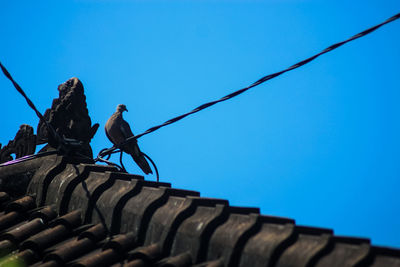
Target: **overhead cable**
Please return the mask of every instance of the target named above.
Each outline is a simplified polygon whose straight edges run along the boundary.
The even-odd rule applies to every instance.
[[[263,77],[258,80],[250,85],[246,87],[229,94],[217,100],[206,103],[199,106],[192,110],[191,111],[168,120],[161,124],[148,129],[142,133],[128,138],[123,142],[113,147],[108,149],[102,150],[102,154],[99,153],[99,156],[103,156],[119,148],[125,144],[133,140],[153,132],[161,128],[166,126],[177,122],[188,116],[203,110],[212,106],[218,103],[223,102],[239,95],[254,87],[259,85],[267,81],[277,77],[287,72],[291,71],[300,67],[312,61],[318,57],[324,54],[336,49],[341,46],[356,39],[360,38],[376,30],[382,26],[400,18],[400,12],[381,23],[365,30],[351,37],[346,40],[336,43],[330,46],[318,53],[287,68],[281,71],[270,74]]]
[[[44,122],[51,136],[56,140],[60,147],[64,145],[65,145],[65,143],[64,139],[60,137],[58,133],[56,132],[52,126],[43,116],[38,110],[35,106],[34,104],[25,93],[21,87],[19,85],[13,78],[6,68],[3,66],[1,62],[0,63],[0,67],[5,76],[10,80],[16,89],[25,99],[28,105],[33,109],[40,120]]]

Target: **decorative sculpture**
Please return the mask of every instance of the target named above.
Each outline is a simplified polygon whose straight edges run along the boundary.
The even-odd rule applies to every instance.
[[[82,83],[75,77],[58,86],[59,97],[53,100],[51,109],[47,109],[44,115],[44,117],[49,124],[53,127],[60,137],[67,139],[72,139],[82,143],[82,145],[78,152],[86,156],[93,157],[92,150],[89,144],[96,132],[99,126],[96,122],[92,127],[86,103],[86,98],[84,94],[84,89]],[[49,143],[40,151],[45,151],[58,148],[59,144],[49,133],[45,123],[41,120],[38,125],[37,136],[38,134],[37,144]]]
[[[10,141],[7,145],[1,148],[1,143],[0,146],[1,150],[0,151],[0,164],[14,159],[10,155],[15,154],[16,159],[26,155],[30,155],[34,153],[36,148],[36,135],[34,135],[34,131],[32,127],[26,124],[22,124],[16,135],[14,139]]]
[[[36,149],[36,145],[48,143],[40,152],[62,149],[68,150],[66,152],[70,152],[92,158],[93,154],[90,146],[90,142],[99,127],[97,123],[92,126],[90,117],[89,117],[82,83],[76,78],[72,78],[58,86],[59,97],[53,100],[51,108],[47,109],[43,117],[54,129],[57,134],[65,141],[62,148],[60,142],[50,134],[45,122],[41,120],[38,125],[37,132],[37,137],[34,133],[34,129],[30,126],[25,124],[21,125],[14,139],[10,141],[6,146],[0,148],[0,163],[2,163],[13,160],[12,154],[15,154],[15,159],[28,155],[34,154]]]

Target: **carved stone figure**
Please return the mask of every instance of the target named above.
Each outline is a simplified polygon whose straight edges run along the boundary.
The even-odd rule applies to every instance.
[[[0,146],[1,150],[0,151],[0,163],[9,161],[13,159],[11,155],[15,153],[15,158],[19,158],[23,156],[28,155],[34,154],[36,147],[36,136],[34,135],[34,131],[32,127],[26,124],[22,124],[16,135],[14,139],[10,141],[7,145],[1,148],[1,143]]]
[[[21,125],[14,139],[10,141],[6,146],[0,148],[0,163],[13,160],[12,154],[15,154],[15,158],[19,158],[28,155],[34,154],[36,149],[36,145],[48,143],[40,152],[63,149],[63,153],[77,153],[77,155],[81,155],[92,158],[92,150],[89,143],[98,129],[99,124],[92,125],[88,112],[82,83],[76,78],[72,78],[58,86],[59,97],[53,100],[51,108],[46,110],[44,117],[47,122],[53,127],[58,136],[65,140],[64,144],[60,147],[60,142],[54,136],[50,134],[45,122],[41,120],[38,125],[37,132],[37,137],[34,133],[34,129],[30,126],[25,124]]]
[[[125,105],[119,104],[117,107],[116,111],[108,120],[105,127],[106,134],[108,138],[114,145],[118,145],[124,141],[128,138],[134,136],[128,123],[123,119],[122,114],[124,111],[128,111]],[[152,173],[151,169],[143,154],[138,147],[137,140],[132,140],[122,147],[123,151],[131,155],[133,159],[142,170],[147,174]]]
[[[97,123],[92,126],[86,103],[86,98],[84,94],[84,89],[82,83],[75,77],[58,86],[59,97],[53,100],[51,108],[46,110],[44,117],[49,124],[53,127],[60,137],[79,141],[83,144],[79,152],[87,156],[92,157],[92,151],[89,144],[96,132],[99,126]],[[44,151],[57,148],[59,144],[57,142],[49,133],[44,121],[40,121],[38,125],[37,134],[38,135],[37,142],[38,144],[49,143],[42,151]]]

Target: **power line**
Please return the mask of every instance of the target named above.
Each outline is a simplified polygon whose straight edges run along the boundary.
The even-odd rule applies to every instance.
[[[166,121],[163,123],[152,127],[140,134],[128,138],[123,142],[108,149],[101,150],[95,160],[107,162],[103,157],[110,155],[116,150],[125,144],[166,126],[177,122],[188,116],[210,107],[218,103],[226,101],[239,95],[254,87],[255,87],[267,81],[277,77],[285,73],[298,68],[312,61],[322,55],[336,49],[341,46],[356,39],[360,38],[376,30],[382,26],[400,18],[400,13],[398,13],[383,22],[365,30],[345,40],[332,45],[318,53],[287,68],[281,71],[266,75],[250,85],[246,87],[231,93],[217,100],[205,103],[186,113],[178,116]],[[52,126],[44,118],[42,114],[38,111],[33,103],[18,84],[14,80],[8,71],[0,62],[0,66],[5,76],[9,79],[20,94],[24,97],[28,104],[35,112],[39,119],[43,121],[52,136],[63,149],[69,143],[59,136]]]
[[[10,80],[16,89],[25,99],[28,105],[33,109],[40,120],[44,122],[46,126],[53,138],[59,142],[62,143],[63,139],[59,136],[52,126],[45,120],[43,116],[37,109],[34,104],[25,93],[18,83],[13,79],[11,75],[8,71],[2,64],[0,61],[0,67],[5,76]]]
[[[99,157],[102,157],[115,150],[119,148],[125,144],[133,140],[153,132],[168,125],[175,123],[179,121],[188,116],[210,107],[218,103],[226,101],[243,93],[250,89],[259,85],[267,81],[277,77],[287,72],[291,71],[300,67],[312,61],[318,57],[324,54],[336,49],[341,46],[347,43],[362,37],[376,30],[382,26],[400,18],[400,13],[398,13],[383,22],[365,30],[351,37],[346,40],[336,43],[330,46],[318,53],[287,68],[281,71],[270,74],[263,77],[258,80],[250,85],[246,87],[229,94],[217,100],[202,104],[191,111],[168,120],[161,124],[152,127],[148,129],[142,133],[128,138],[123,142],[109,149],[102,150],[102,153],[99,153]]]
[[[62,152],[67,153],[75,148],[82,146],[82,141],[71,139],[67,139],[60,136],[54,128],[44,117],[35,106],[34,104],[19,85],[13,78],[6,68],[5,68],[0,61],[0,67],[5,76],[10,80],[18,92],[23,96],[30,108],[34,110],[38,118],[43,121],[48,131],[49,140],[51,136],[55,142],[57,151],[61,151]]]

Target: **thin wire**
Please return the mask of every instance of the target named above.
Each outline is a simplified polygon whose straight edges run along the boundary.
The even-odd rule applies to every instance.
[[[28,97],[23,90],[13,78],[6,68],[3,66],[1,62],[0,63],[0,67],[2,70],[5,76],[12,82],[14,86],[17,90],[25,99],[28,105],[33,109],[40,120],[44,122],[46,126],[50,133],[53,137],[58,143],[58,144],[62,144],[66,143],[64,141],[47,121],[34,105],[34,104]]]
[[[52,150],[52,151],[41,152],[37,153],[38,154],[24,156],[7,162],[1,163],[0,166],[1,167],[12,165],[22,162],[41,157],[50,155],[57,154],[60,152],[56,150]]]
[[[150,161],[153,166],[154,169],[156,173],[156,179],[158,183],[159,181],[159,174],[158,169],[156,165],[152,159],[146,154],[143,152],[141,152],[143,156],[144,156]]]
[[[243,93],[250,89],[263,83],[269,80],[277,77],[287,72],[291,71],[300,67],[312,61],[322,55],[336,49],[341,46],[347,43],[362,37],[376,30],[382,26],[389,23],[394,21],[400,18],[400,12],[381,23],[365,30],[351,37],[346,40],[339,42],[330,46],[318,53],[287,68],[281,71],[270,74],[263,77],[258,80],[250,85],[246,87],[229,94],[217,100],[206,103],[201,105],[189,112],[173,118],[159,125],[152,127],[148,129],[144,132],[140,134],[130,137],[121,143],[110,148],[102,150],[103,154],[98,154],[104,156],[119,148],[130,141],[134,139],[138,139],[143,136],[151,133],[161,128],[166,126],[177,122],[188,116],[210,107],[218,103],[226,101]]]
[[[100,151],[99,154],[96,159],[94,159],[95,162],[99,161],[115,167],[119,170],[122,171],[124,170],[124,168],[113,162],[109,161],[109,157],[110,158],[112,154],[120,152],[122,153],[123,152],[119,150],[113,151],[108,154],[105,154],[103,155],[107,157],[105,160],[101,155],[103,152],[104,151],[108,149],[104,149]]]

